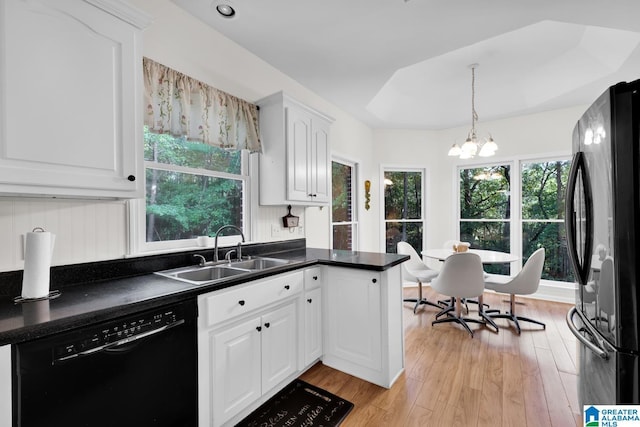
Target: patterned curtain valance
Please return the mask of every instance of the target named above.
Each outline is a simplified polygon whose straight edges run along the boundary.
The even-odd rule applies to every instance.
[[[253,152],[261,151],[258,126],[258,110],[257,106],[219,90],[147,58],[143,58],[145,102],[146,108],[144,123],[150,131],[157,133],[170,133],[176,136],[183,136],[190,140],[196,140],[213,146],[236,150],[247,149]]]

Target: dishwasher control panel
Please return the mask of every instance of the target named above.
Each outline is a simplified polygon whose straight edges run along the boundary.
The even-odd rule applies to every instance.
[[[110,349],[144,338],[153,334],[184,323],[184,316],[180,306],[173,306],[169,308],[158,309],[107,322],[84,329],[78,338],[53,347],[53,362],[56,363]]]

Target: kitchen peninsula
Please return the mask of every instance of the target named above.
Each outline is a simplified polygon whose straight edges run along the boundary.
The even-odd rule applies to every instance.
[[[293,370],[270,388],[263,387],[258,397],[245,406],[236,408],[223,419],[210,416],[207,401],[216,396],[207,396],[203,402],[202,387],[200,393],[200,419],[204,405],[212,426],[237,420],[317,361],[322,359],[325,364],[388,388],[405,367],[402,331],[400,264],[408,259],[401,255],[306,248],[304,240],[247,245],[242,248],[246,255],[286,259],[292,261],[281,266],[199,286],[152,274],[157,271],[196,264],[192,255],[199,253],[211,259],[210,251],[204,250],[52,268],[50,289],[59,289],[62,295],[55,299],[14,305],[13,299],[20,291],[21,272],[0,273],[0,372],[6,372],[11,362],[11,348],[19,344],[66,331],[81,330],[91,325],[185,301],[198,301],[198,330],[202,331],[204,318],[202,300],[212,297],[223,300],[245,289],[267,289],[266,285],[282,278],[301,278],[299,288],[293,287],[290,294],[280,300],[266,300],[265,305],[231,319],[217,319],[212,326],[214,332],[223,331],[254,315],[265,316],[274,310],[288,305],[295,311],[295,361]],[[320,353],[308,353],[305,346],[305,315],[311,294],[323,302],[320,312]],[[0,393],[2,399],[9,399],[13,390],[5,383]],[[199,381],[204,383],[207,379],[199,373]],[[203,366],[200,354],[198,365]]]

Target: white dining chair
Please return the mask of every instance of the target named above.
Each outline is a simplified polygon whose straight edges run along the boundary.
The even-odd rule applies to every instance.
[[[420,305],[430,305],[442,309],[442,306],[432,302],[423,297],[423,284],[431,281],[438,276],[438,272],[428,267],[422,260],[415,250],[409,243],[402,241],[397,243],[397,254],[409,255],[410,259],[402,264],[402,271],[403,281],[412,281],[417,282],[418,288],[418,298],[407,298],[402,300],[405,302],[411,302],[416,303],[413,310],[415,314]]]
[[[455,309],[448,307],[436,316],[445,315],[448,316],[433,321],[432,325],[448,322],[455,322],[461,324],[469,333],[472,338],[474,333],[467,323],[470,322],[482,324],[491,323],[498,330],[496,325],[491,322],[482,309],[482,297],[484,289],[483,271],[480,257],[476,254],[467,252],[450,255],[445,261],[442,268],[437,278],[431,281],[431,285],[434,290],[441,294],[455,298]],[[479,304],[479,314],[481,319],[462,317],[462,300],[468,298],[478,298]]]
[[[520,272],[514,277],[492,274],[485,278],[485,288],[498,292],[510,294],[510,311],[505,313],[500,314],[498,310],[487,310],[487,314],[493,318],[503,318],[511,320],[514,324],[519,335],[521,332],[519,321],[524,321],[541,325],[546,329],[546,325],[542,322],[525,317],[516,315],[515,304],[515,296],[532,294],[537,291],[541,277],[543,267],[545,258],[545,248],[539,248],[530,256]]]

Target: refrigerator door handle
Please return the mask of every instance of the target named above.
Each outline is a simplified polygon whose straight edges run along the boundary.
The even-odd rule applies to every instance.
[[[602,340],[598,340],[595,334],[590,330],[590,326],[588,322],[582,322],[585,323],[585,328],[582,329],[598,342],[598,345],[589,340],[582,335],[577,327],[573,321],[573,316],[577,314],[577,309],[574,305],[568,312],[566,316],[566,322],[570,330],[577,339],[588,348],[597,355],[603,359],[607,360],[609,356],[608,352],[603,348],[603,344]]]
[[[578,278],[578,282],[583,286],[587,284],[590,272],[591,253],[593,249],[593,204],[590,180],[583,152],[577,152],[574,156],[569,176],[567,188],[568,190],[565,207],[565,212],[568,252]],[[580,176],[584,192],[584,227],[585,233],[584,238],[583,257],[582,264],[579,256],[576,239],[577,235],[577,230],[576,217],[574,209],[573,210],[578,176]]]

